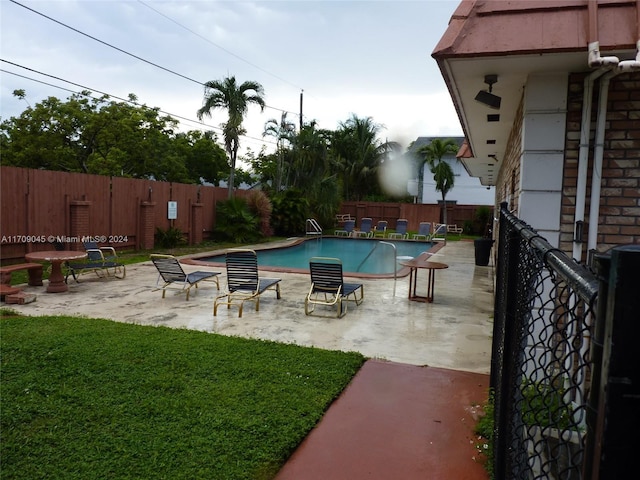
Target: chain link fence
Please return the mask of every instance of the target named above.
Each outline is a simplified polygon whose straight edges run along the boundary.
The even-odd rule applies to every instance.
[[[593,329],[597,311],[598,279],[592,272],[552,246],[524,223],[509,213],[503,204],[500,218],[491,383],[494,397],[495,422],[494,441],[494,471],[497,479],[584,479],[592,457],[586,453],[589,423],[593,417],[594,405],[592,378],[600,375],[600,365],[593,365]]]

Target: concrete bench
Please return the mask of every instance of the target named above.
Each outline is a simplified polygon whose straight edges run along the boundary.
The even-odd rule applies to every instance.
[[[4,291],[7,287],[14,288],[16,287],[10,287],[12,274],[14,271],[27,270],[29,279],[27,283],[31,286],[42,286],[43,284],[42,278],[43,272],[43,265],[39,263],[24,263],[20,264],[10,265],[0,267],[0,284],[5,285],[5,287],[1,287]]]

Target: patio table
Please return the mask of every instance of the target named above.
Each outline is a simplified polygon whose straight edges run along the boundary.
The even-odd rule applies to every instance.
[[[68,287],[64,280],[62,272],[62,263],[66,261],[81,259],[87,257],[87,253],[80,251],[58,250],[51,251],[40,251],[28,253],[24,257],[29,261],[40,262],[47,261],[51,262],[51,272],[46,292],[51,293],[59,293],[68,291]]]
[[[432,303],[434,298],[435,278],[435,271],[448,268],[447,264],[415,258],[414,259],[400,262],[400,264],[410,268],[409,300],[415,301]],[[417,288],[417,273],[418,269],[424,269],[428,270],[427,296],[418,295],[416,292]]]

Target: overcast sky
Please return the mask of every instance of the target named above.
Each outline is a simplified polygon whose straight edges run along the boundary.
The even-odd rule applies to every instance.
[[[406,146],[419,136],[462,136],[462,130],[440,72],[431,55],[459,2],[455,0],[369,1],[265,1],[51,0],[45,1],[1,0],[0,118],[6,120],[50,96],[66,99],[71,93],[86,89],[125,99],[133,92],[140,103],[192,121],[181,120],[181,130],[207,129],[219,132],[218,126],[227,119],[224,111],[215,111],[204,127],[196,121],[196,112],[203,104],[204,82],[234,75],[239,83],[250,80],[263,84],[267,109],[251,107],[245,121],[247,136],[241,139],[241,146],[259,152],[265,121],[281,117],[282,110],[290,112],[287,119],[298,123],[302,90],[304,122],[316,120],[320,128],[335,129],[353,114],[371,119],[385,128],[381,136]],[[26,102],[11,95],[17,88],[26,90]]]

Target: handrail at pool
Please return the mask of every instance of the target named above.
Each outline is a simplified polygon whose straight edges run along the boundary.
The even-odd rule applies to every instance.
[[[308,218],[307,220],[306,218],[306,235],[313,235],[322,236],[322,229],[316,220],[312,218]]]
[[[356,270],[359,272],[361,268],[367,260],[381,244],[387,245],[392,247],[394,251],[393,260],[394,283],[393,296],[395,296],[397,276],[396,260],[397,248],[395,244],[388,242],[382,241],[378,241],[371,250],[358,266]]]
[[[397,248],[395,244],[389,242],[381,241],[380,244],[383,244],[388,245],[392,247],[394,251],[393,259],[393,263],[394,281],[393,295],[395,298],[396,289],[397,273],[396,262],[397,252]]]

